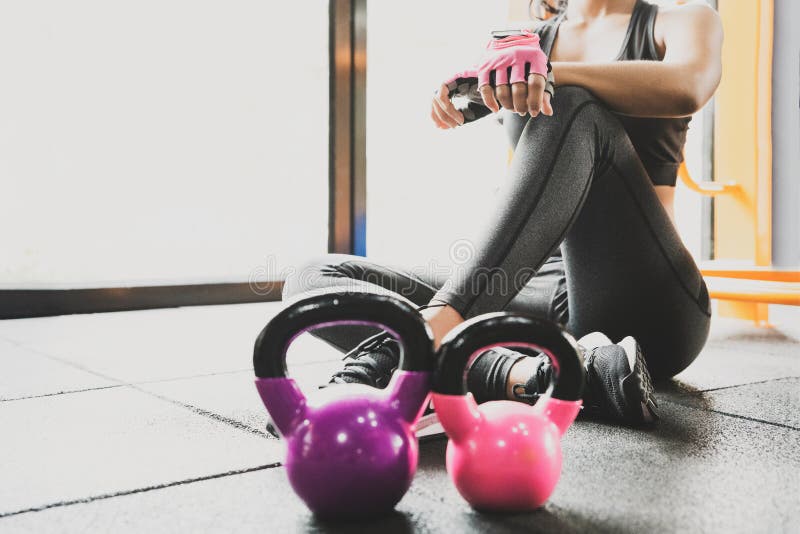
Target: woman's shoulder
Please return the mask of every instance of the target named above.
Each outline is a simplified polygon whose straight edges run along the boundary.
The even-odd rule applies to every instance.
[[[670,21],[681,22],[709,19],[707,20],[714,20],[719,18],[717,11],[713,8],[704,0],[691,0],[683,4],[661,5],[658,12],[659,18],[669,19]]]
[[[721,24],[718,12],[713,8],[704,0],[691,0],[688,2],[680,5],[676,4],[665,6],[659,6],[654,32],[655,36],[657,42],[663,42],[665,32],[672,28],[676,29],[685,28],[709,27]]]

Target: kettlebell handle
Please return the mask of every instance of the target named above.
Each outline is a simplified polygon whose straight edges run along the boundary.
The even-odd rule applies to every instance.
[[[556,323],[527,315],[502,312],[482,315],[467,321],[449,333],[443,340],[438,353],[434,375],[433,392],[446,395],[467,395],[467,390],[464,378],[467,366],[473,358],[483,351],[496,346],[524,346],[541,351],[551,359],[554,369],[550,394],[552,398],[567,401],[580,401],[585,384],[585,374],[582,358],[574,338]]]
[[[253,361],[256,376],[260,378],[287,378],[286,357],[287,351],[292,342],[303,333],[315,328],[339,325],[369,325],[383,328],[397,338],[403,349],[399,365],[399,370],[427,372],[431,371],[433,363],[433,348],[432,337],[427,324],[412,304],[401,298],[384,294],[338,290],[334,288],[321,292],[315,292],[291,302],[264,327],[255,343]]]

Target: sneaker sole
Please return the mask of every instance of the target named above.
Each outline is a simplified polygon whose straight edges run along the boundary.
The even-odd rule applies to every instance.
[[[432,441],[446,437],[445,432],[440,422],[436,413],[433,412],[420,418],[416,425],[416,436],[420,442]]]
[[[626,398],[639,398],[639,410],[633,409],[633,413],[627,414],[631,419],[649,424],[656,422],[659,418],[656,409],[658,405],[655,398],[655,393],[650,374],[648,370],[644,356],[638,344],[634,338],[629,336],[620,341],[618,345],[624,349],[632,372],[622,380],[622,385]]]

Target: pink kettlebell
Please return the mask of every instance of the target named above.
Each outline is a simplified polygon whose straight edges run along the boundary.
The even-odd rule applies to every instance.
[[[450,439],[446,455],[447,470],[460,494],[476,509],[503,511],[520,511],[536,509],[543,505],[553,492],[561,473],[562,457],[560,440],[579,412],[585,380],[582,358],[573,337],[555,323],[525,315],[506,313],[495,313],[477,317],[462,324],[444,339],[437,356],[432,399],[440,421]],[[550,356],[555,373],[550,387],[534,406],[508,400],[487,402],[479,406],[465,388],[465,370],[472,359],[483,351],[496,346],[523,347],[531,348]]]

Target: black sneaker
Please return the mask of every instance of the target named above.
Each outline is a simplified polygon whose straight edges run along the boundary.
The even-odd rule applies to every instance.
[[[344,356],[345,365],[342,369],[334,373],[329,381],[328,385],[350,383],[359,383],[382,389],[388,385],[393,373],[399,365],[400,355],[400,345],[396,339],[386,332],[382,332],[367,339]]]
[[[657,404],[651,379],[641,348],[633,337],[628,336],[616,344],[608,344],[591,349],[584,354],[587,373],[587,388],[584,397],[584,413],[589,416],[602,417],[624,421],[630,424],[646,424],[655,422],[658,418],[656,411]]]
[[[655,410],[657,406],[651,381],[642,352],[634,338],[628,337],[615,345],[602,333],[592,333],[579,340],[578,344],[584,356],[584,362],[587,373],[587,385],[584,395],[584,415],[613,419],[635,425],[654,422],[658,418]],[[493,361],[491,366],[482,365],[480,360],[485,357],[491,360],[506,359],[515,363],[525,355],[506,349],[503,354],[486,352],[476,360],[467,375],[471,390],[477,389],[476,398],[490,396],[484,400],[505,399],[505,389],[511,365],[503,365],[505,371],[501,373],[480,373],[481,368],[494,368],[500,366],[499,362]],[[550,382],[553,370],[549,358],[543,355],[533,356],[536,360],[535,371],[525,383],[513,384],[513,394],[516,400],[533,405],[545,392]],[[485,385],[481,385],[480,378],[476,374],[482,374]]]

